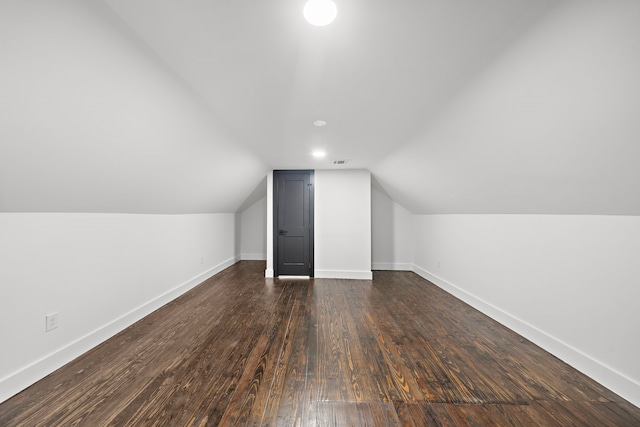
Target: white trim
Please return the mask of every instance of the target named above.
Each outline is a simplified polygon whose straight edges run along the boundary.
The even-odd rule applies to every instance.
[[[272,269],[266,269],[265,272],[265,278],[274,278],[274,270]]]
[[[158,296],[99,328],[7,376],[0,380],[0,403],[8,399],[98,345],[107,340],[128,327],[216,274],[239,261],[240,256],[235,256],[190,279],[174,288]]]
[[[410,263],[394,263],[376,262],[372,262],[372,270],[382,270],[405,271],[413,271],[413,265]]]
[[[240,260],[245,260],[264,261],[267,259],[267,255],[264,253],[242,253],[240,256]]]
[[[372,280],[373,276],[371,271],[362,271],[340,270],[320,270],[316,269],[314,274],[315,278],[326,278],[345,279],[368,280]]]
[[[606,365],[557,338],[514,316],[451,283],[440,277],[414,264],[413,271],[419,275],[495,320],[519,334],[611,390],[636,406],[640,406],[640,384],[622,373]]]

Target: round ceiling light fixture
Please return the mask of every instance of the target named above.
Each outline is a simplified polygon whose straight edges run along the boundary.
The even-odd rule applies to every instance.
[[[337,14],[337,9],[335,3],[331,0],[309,0],[304,7],[303,12],[305,19],[311,24],[315,26],[324,26],[330,24],[335,18]]]

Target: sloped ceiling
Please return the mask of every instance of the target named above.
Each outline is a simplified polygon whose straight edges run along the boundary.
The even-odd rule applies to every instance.
[[[88,1],[0,1],[0,212],[82,212],[171,214],[180,213],[234,212],[266,174],[267,166],[260,157],[231,136],[229,130],[208,108],[191,88],[129,30],[104,3]]]
[[[640,2],[575,1],[562,3],[504,51],[487,67],[478,73],[467,87],[447,103],[419,134],[377,163],[372,169],[388,192],[414,212],[437,213],[504,213],[640,215],[640,24]]]
[[[348,159],[350,168],[367,168],[390,196],[415,213],[640,214],[640,201],[637,193],[640,128],[640,59],[639,6],[633,1],[471,0],[335,0],[340,14],[332,25],[318,29],[305,23],[300,12],[305,0],[235,1],[188,0],[18,1],[0,2],[0,59],[0,87],[4,100],[0,106],[0,211],[28,211],[179,213],[236,211],[253,194],[268,170],[282,168],[333,168],[331,160]],[[313,149],[325,149],[329,157],[318,161],[309,155]],[[328,123],[323,128],[312,126],[318,118]]]

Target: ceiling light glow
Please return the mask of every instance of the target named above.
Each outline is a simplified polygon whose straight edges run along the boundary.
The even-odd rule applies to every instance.
[[[312,152],[312,156],[315,158],[323,158],[326,156],[326,152],[322,150],[315,150]]]
[[[305,19],[311,24],[315,26],[324,26],[330,24],[335,18],[337,14],[337,9],[335,3],[331,0],[309,0],[304,7],[303,12]]]

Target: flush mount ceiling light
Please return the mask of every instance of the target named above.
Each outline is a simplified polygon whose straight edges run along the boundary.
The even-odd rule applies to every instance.
[[[309,0],[304,7],[303,12],[305,19],[311,24],[315,26],[324,26],[330,24],[335,19],[337,12],[336,6],[332,0]]]
[[[315,150],[312,152],[312,156],[315,158],[323,158],[326,156],[326,152],[322,150]]]

